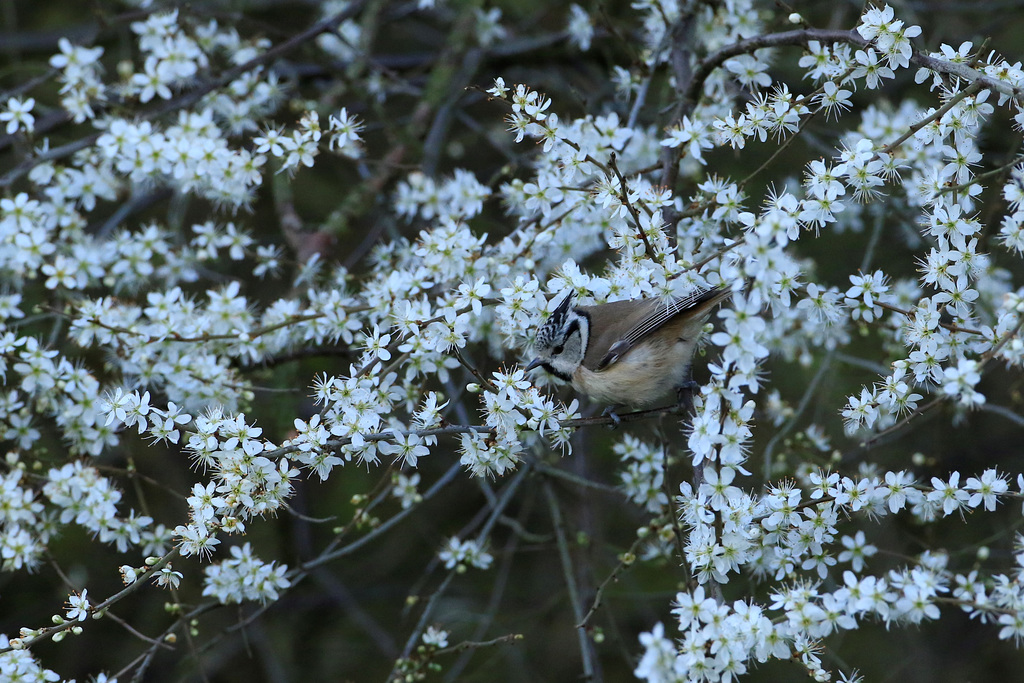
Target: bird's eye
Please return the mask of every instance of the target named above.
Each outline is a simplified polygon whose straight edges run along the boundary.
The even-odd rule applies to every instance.
[[[552,350],[554,355],[559,355],[563,352],[564,348],[564,344],[560,344],[556,346]]]

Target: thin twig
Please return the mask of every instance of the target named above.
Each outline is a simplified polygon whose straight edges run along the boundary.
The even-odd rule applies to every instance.
[[[636,552],[646,538],[638,536],[628,550],[624,554],[624,559],[620,560],[613,570],[597,588],[591,606],[580,622],[576,624],[576,628],[586,628],[590,620],[602,604],[603,596],[609,585],[614,582],[617,582],[619,576],[623,571],[632,566],[635,559]]]
[[[822,360],[816,373],[807,386],[794,413],[780,429],[776,432],[765,446],[763,464],[764,468],[763,481],[770,480],[772,454],[778,442],[790,432],[809,405],[817,390],[818,385],[830,367],[835,351],[831,349]]]
[[[455,576],[459,574],[458,567],[453,567],[447,574],[439,587],[433,592],[424,609],[416,626],[410,635],[400,657],[405,658],[409,657],[420,638],[447,588]],[[494,525],[514,498],[516,492],[521,482],[525,480],[529,468],[523,468],[507,484],[487,520],[482,526],[477,536],[477,543],[482,547]],[[393,668],[392,677],[396,674]]]
[[[139,589],[169,562],[179,554],[179,548],[175,547],[152,565],[147,571],[126,587],[103,601],[90,607],[90,612],[94,614],[101,612]],[[17,649],[26,649],[31,648],[34,644],[77,626],[83,622],[67,620],[60,624],[37,630],[33,636],[22,639],[15,639],[19,643]],[[6,647],[0,648],[0,655],[11,651],[17,648],[10,644]]]
[[[575,619],[575,624],[582,624],[584,620],[584,613],[575,575],[575,570],[568,544],[564,519],[561,512],[560,506],[550,481],[544,481],[543,489],[554,529],[562,567],[564,581]],[[588,635],[585,627],[578,625],[576,629],[579,649],[583,666],[583,679],[588,681],[593,680],[595,673],[594,655]]]
[[[469,649],[473,649],[522,640],[524,635],[516,633],[511,633],[486,641],[477,642],[471,641],[464,641],[453,646],[436,651],[435,655],[449,654],[463,651]]]
[[[302,564],[301,569],[306,572],[332,561],[351,554],[382,535],[388,530],[413,513],[418,511],[420,506],[418,505],[400,511],[365,535],[345,546],[335,549],[331,546],[317,557]],[[449,483],[454,480],[461,468],[461,463],[455,461],[433,486],[422,495],[420,505],[434,496]]]
[[[945,104],[930,115],[916,122],[908,127],[907,131],[895,140],[889,143],[877,153],[881,154],[889,154],[917,132],[932,122],[940,119],[961,101],[981,90],[983,86],[980,81],[976,81],[949,99]]]
[[[639,215],[629,198],[629,190],[625,179],[619,170],[616,163],[616,154],[612,151],[608,164],[619,182],[622,202],[633,219],[637,231],[645,247],[645,252],[651,260],[659,263],[663,263],[663,255],[656,254],[645,232]]]

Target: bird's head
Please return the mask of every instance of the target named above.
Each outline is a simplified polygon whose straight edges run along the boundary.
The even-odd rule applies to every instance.
[[[529,370],[539,367],[564,380],[568,381],[583,362],[589,338],[589,321],[586,316],[572,306],[574,294],[571,290],[554,310],[537,332],[534,347],[535,356],[525,369]]]

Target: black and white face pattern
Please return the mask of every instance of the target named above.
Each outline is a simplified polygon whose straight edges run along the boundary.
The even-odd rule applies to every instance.
[[[589,338],[589,318],[572,307],[574,297],[571,291],[554,310],[549,318],[538,331],[535,343],[535,358],[526,368],[542,367],[548,372],[568,382],[583,361]]]

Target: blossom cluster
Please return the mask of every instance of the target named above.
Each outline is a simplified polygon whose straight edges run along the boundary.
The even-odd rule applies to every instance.
[[[921,522],[974,510],[994,511],[1001,499],[1024,496],[1024,479],[1019,480],[1023,493],[1011,493],[1006,477],[993,468],[961,483],[958,471],[945,480],[933,476],[929,484],[919,483],[906,471],[851,477],[815,471],[803,483],[807,490],[793,483],[772,487],[759,498],[734,485],[736,469],[706,469],[699,490],[683,483],[679,503],[688,529],[687,560],[701,584],[711,581],[722,584],[744,567],[757,576],[787,581],[767,605],[741,600],[725,605],[706,594],[704,587],[677,595],[673,611],[684,642],[676,648],[660,626],[641,638],[645,651],[636,675],[654,680],[715,680],[744,673],[751,664],[774,658],[788,659],[795,651],[816,679],[831,680],[820,662],[820,641],[835,631],[854,629],[865,619],[879,620],[887,626],[939,619],[941,603],[958,606],[973,617],[1000,623],[999,638],[1020,641],[1024,619],[1024,589],[1018,568],[1011,576],[999,575],[983,581],[976,570],[959,574],[948,569],[949,556],[926,552],[914,566],[890,570],[885,576],[864,575],[865,564],[877,551],[860,529],[853,535],[840,535],[839,522],[859,516],[875,519],[907,509]],[[829,592],[821,588],[837,564],[850,567],[842,572],[843,587]],[[843,549],[836,557],[830,549],[838,538]]]
[[[471,566],[481,569],[488,569],[493,561],[493,557],[482,549],[475,541],[469,540],[461,541],[457,538],[450,538],[445,547],[439,554],[439,559],[449,568]]]
[[[264,603],[277,600],[281,592],[290,586],[290,582],[286,577],[288,570],[286,565],[277,566],[275,562],[265,563],[254,556],[249,543],[231,548],[231,558],[208,566],[204,569],[206,576],[203,594],[214,596],[221,604],[239,603],[245,601],[257,601]]]

